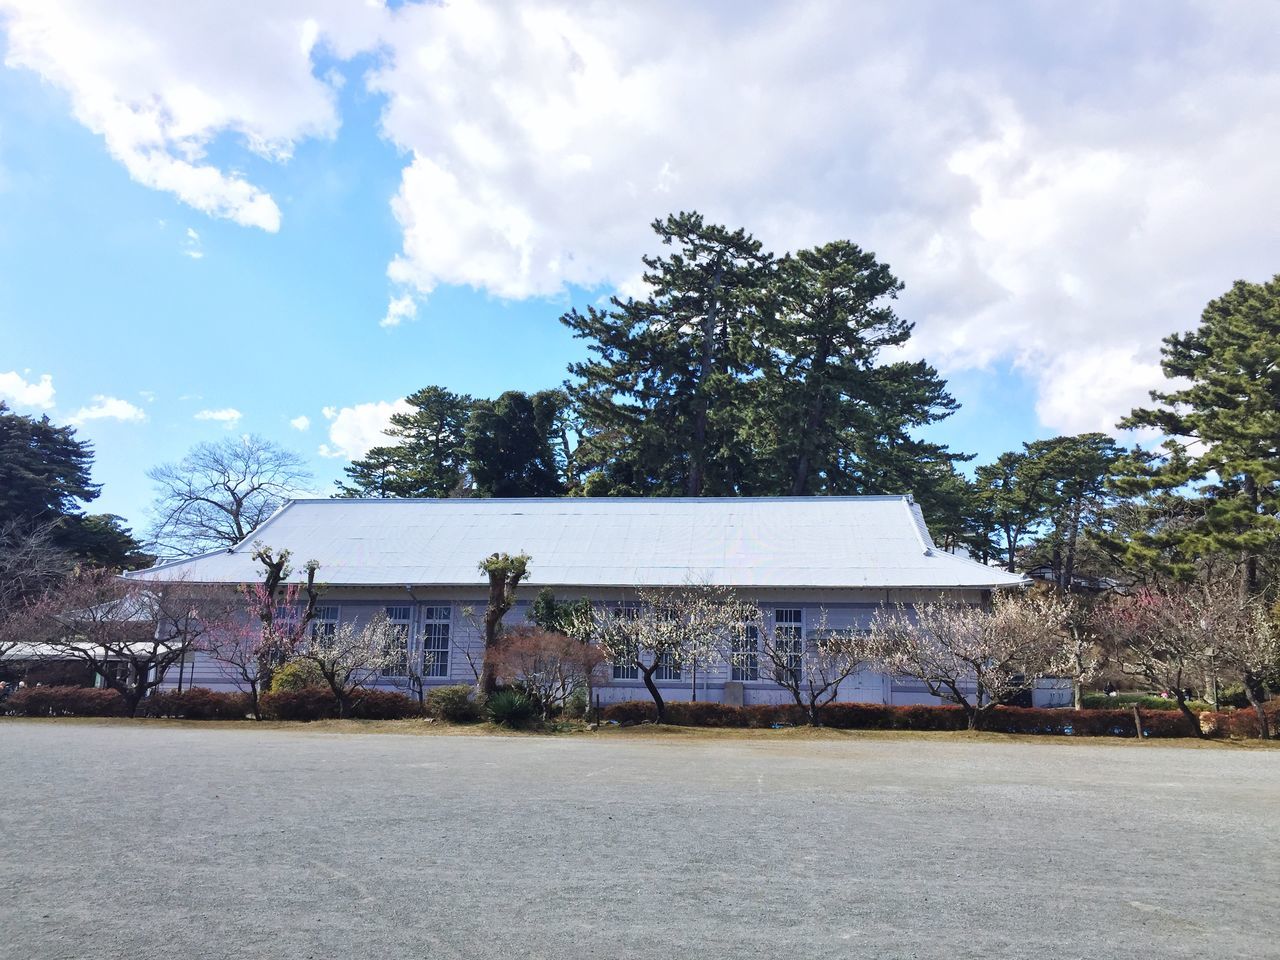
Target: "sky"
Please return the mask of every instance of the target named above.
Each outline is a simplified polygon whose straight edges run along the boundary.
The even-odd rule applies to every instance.
[[[1159,342],[1168,333],[1194,328],[1203,306],[1238,279],[1264,281],[1279,271],[1280,4],[1232,2],[846,2],[571,3],[194,0],[0,0],[0,397],[15,410],[73,424],[96,448],[97,511],[116,512],[144,531],[152,492],[145,471],[202,441],[259,432],[307,457],[325,494],[346,463],[372,446],[404,395],[431,383],[479,396],[557,385],[584,348],[557,320],[566,309],[639,292],[640,256],[656,249],[649,222],[681,209],[751,232],[774,253],[849,238],[888,262],[906,285],[897,308],[917,329],[907,352],[935,363],[964,407],[930,435],[985,461],[1036,437],[1106,429],[1160,384]]]

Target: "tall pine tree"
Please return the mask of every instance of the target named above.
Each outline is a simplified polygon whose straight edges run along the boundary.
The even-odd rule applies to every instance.
[[[1153,530],[1136,540],[1133,549],[1151,559],[1167,553],[1184,558],[1228,554],[1239,560],[1241,589],[1252,595],[1264,589],[1264,566],[1275,554],[1280,533],[1280,275],[1261,285],[1238,280],[1227,293],[1207,304],[1196,331],[1166,337],[1162,351],[1163,374],[1178,384],[1173,390],[1152,392],[1153,406],[1134,410],[1121,426],[1155,428],[1168,438],[1163,454],[1128,460],[1129,473],[1118,482],[1123,492],[1157,495],[1192,487],[1200,494],[1203,509],[1193,522]]]

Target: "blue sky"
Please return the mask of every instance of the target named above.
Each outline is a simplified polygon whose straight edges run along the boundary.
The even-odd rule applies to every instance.
[[[101,508],[145,528],[149,467],[221,435],[260,432],[308,456],[324,491],[405,394],[432,382],[478,395],[556,385],[581,348],[556,320],[566,308],[634,289],[652,218],[687,207],[753,232],[775,251],[847,236],[888,260],[908,285],[900,310],[919,325],[913,351],[940,366],[965,407],[934,434],[984,460],[1035,437],[1109,427],[1157,382],[1159,337],[1193,325],[1203,304],[1239,277],[1262,280],[1277,271],[1280,204],[1267,156],[1275,156],[1280,73],[1263,38],[1276,35],[1276,11],[1245,4],[1076,5],[1005,17],[1002,3],[908,15],[890,4],[656,6],[453,3],[437,6],[282,0],[266,18],[255,3],[189,4],[174,13],[142,0],[0,0],[0,396],[20,411],[74,421],[96,447]],[[386,325],[391,302],[403,305],[398,323]]]

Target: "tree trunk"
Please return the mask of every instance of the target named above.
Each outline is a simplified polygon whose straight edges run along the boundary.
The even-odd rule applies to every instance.
[[[1181,688],[1175,689],[1175,695],[1178,708],[1190,725],[1196,737],[1203,739],[1205,735],[1202,730],[1199,721],[1199,717],[1188,707]]]
[[[697,379],[695,385],[695,407],[694,430],[686,492],[690,496],[702,496],[705,484],[706,462],[706,438],[708,423],[709,403],[704,391],[705,385],[713,370],[715,359],[714,339],[719,303],[718,295],[723,268],[718,261],[711,278],[710,300],[702,325],[703,340]]]
[[[1256,714],[1258,721],[1260,738],[1264,740],[1271,739],[1269,724],[1264,707],[1263,694],[1264,693],[1261,678],[1248,671],[1243,678],[1243,683],[1247,697]]]
[[[661,724],[665,722],[665,704],[653,678],[659,662],[659,658],[655,658],[653,666],[647,667],[637,661],[637,666],[639,666],[642,674],[643,680],[655,703],[656,723]]]
[[[824,372],[830,347],[825,338],[818,347],[806,379],[806,386],[810,381],[818,384],[805,422],[803,435],[799,438],[800,452],[793,473],[793,480],[790,492],[791,496],[801,496],[807,492],[807,484],[811,466],[813,444],[812,437],[822,422],[824,410],[823,395],[821,391],[821,379]]]
[[[1073,708],[1076,710],[1082,710],[1082,697],[1083,695],[1082,684],[1079,678],[1074,678],[1072,682],[1073,688]]]

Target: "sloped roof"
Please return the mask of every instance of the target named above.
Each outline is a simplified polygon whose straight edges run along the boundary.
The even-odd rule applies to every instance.
[[[867,497],[458,499],[438,500],[310,499],[290,501],[241,544],[193,558],[165,563],[129,576],[150,580],[182,579],[194,583],[237,583],[258,580],[261,570],[251,557],[253,541],[291,550],[296,568],[311,558],[320,562],[319,579],[330,586],[477,586],[485,582],[478,561],[495,552],[526,553],[531,557],[529,584],[590,587],[672,586],[695,581],[742,587],[976,588],[1016,585],[1024,578],[936,549],[918,506],[906,496]]]

